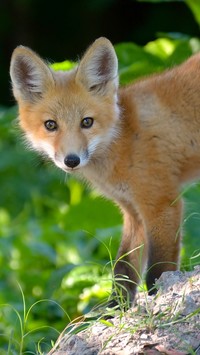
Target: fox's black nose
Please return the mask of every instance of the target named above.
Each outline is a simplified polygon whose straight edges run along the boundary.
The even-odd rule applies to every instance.
[[[74,168],[80,164],[80,160],[79,156],[78,156],[74,154],[70,154],[66,156],[64,160],[64,162],[67,167]]]

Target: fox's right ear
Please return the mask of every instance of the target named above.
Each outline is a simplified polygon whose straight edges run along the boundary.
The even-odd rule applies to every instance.
[[[21,100],[29,103],[33,103],[40,99],[47,89],[52,85],[54,85],[54,81],[53,76],[51,70],[45,62],[35,53],[30,49],[26,47],[20,46],[14,50],[11,60],[10,70],[10,74],[12,82],[13,90],[14,95],[17,100]]]

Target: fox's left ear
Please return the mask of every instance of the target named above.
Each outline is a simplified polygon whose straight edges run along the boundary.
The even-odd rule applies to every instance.
[[[100,95],[105,95],[111,91],[114,92],[118,89],[118,62],[116,54],[114,49],[111,43],[108,39],[104,38],[99,38],[92,44],[86,52],[79,64],[76,76],[76,80],[80,82],[85,86],[88,91],[93,92]]]

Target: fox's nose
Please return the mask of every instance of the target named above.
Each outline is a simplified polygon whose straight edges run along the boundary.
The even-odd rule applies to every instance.
[[[80,164],[80,160],[79,156],[78,156],[75,154],[70,154],[65,157],[64,162],[67,167],[74,168]]]

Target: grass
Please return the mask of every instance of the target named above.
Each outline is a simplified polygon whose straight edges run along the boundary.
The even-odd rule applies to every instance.
[[[41,344],[44,340],[42,337],[35,346],[35,351],[30,351],[26,352],[24,349],[27,347],[28,338],[31,338],[33,334],[39,331],[43,331],[46,329],[51,329],[58,337],[59,333],[55,328],[48,325],[44,325],[30,330],[28,326],[29,318],[34,309],[38,304],[43,303],[50,303],[61,309],[68,319],[70,321],[69,317],[65,310],[55,301],[46,299],[42,299],[38,301],[33,304],[27,309],[25,296],[23,291],[20,285],[18,283],[19,290],[21,294],[21,297],[23,310],[22,314],[14,307],[9,304],[0,304],[0,308],[11,308],[12,312],[16,315],[17,319],[16,318],[15,326],[11,331],[7,350],[5,353],[8,355],[12,355],[14,354],[21,355],[25,353],[34,354],[40,354],[40,355],[44,354],[41,348]],[[48,344],[50,350],[52,344]]]

